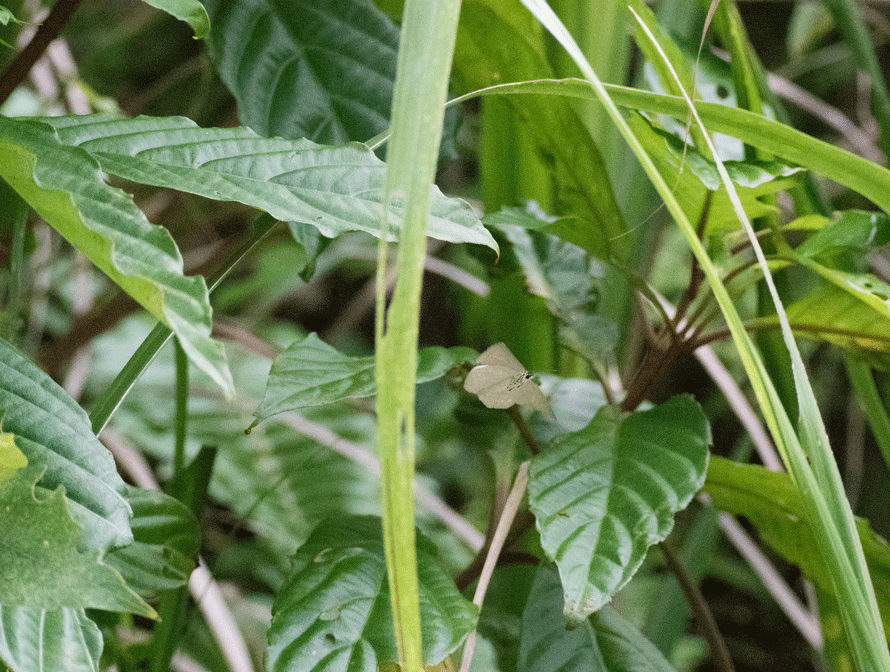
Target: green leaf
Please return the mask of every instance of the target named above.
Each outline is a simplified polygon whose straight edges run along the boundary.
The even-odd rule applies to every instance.
[[[548,167],[554,184],[556,214],[570,213],[576,217],[563,221],[562,237],[602,259],[626,259],[630,249],[623,215],[617,203],[604,161],[574,101],[558,96],[512,96],[506,99],[534,144],[534,148]],[[548,60],[547,45],[533,19],[517,4],[491,0],[463,1],[454,59],[453,76],[457,90],[469,91],[506,82],[553,77],[553,71]]]
[[[387,130],[395,78],[399,33],[392,21],[369,0],[299,0],[283,3],[266,0],[211,0],[206,3],[212,22],[212,46],[222,79],[238,100],[238,115],[243,124],[266,136],[279,136],[291,139],[304,137],[320,143],[337,145],[356,140],[364,141]]]
[[[653,409],[622,416],[615,407],[603,407],[585,429],[556,438],[552,449],[533,458],[530,470],[529,505],[537,520],[543,550],[558,565],[565,593],[565,613],[577,622],[606,604],[617,590],[627,583],[642,562],[649,546],[665,538],[673,526],[673,514],[685,508],[704,480],[710,440],[709,424],[697,403],[690,396],[678,396]]]
[[[353,672],[376,672],[379,662],[397,660],[391,615],[380,519],[372,517],[347,517],[328,520],[320,524],[294,557],[293,574],[275,598],[272,622],[268,635],[267,665],[270,672],[305,670],[349,670]],[[420,603],[425,664],[437,664],[458,647],[474,626],[477,609],[460,595],[453,582],[439,567],[435,546],[418,534],[418,570],[420,586]]]
[[[786,307],[786,314],[796,334],[806,338],[823,340],[866,356],[870,354],[887,355],[890,351],[890,320],[883,310],[877,310],[851,293],[834,285],[826,283],[812,291],[805,298]],[[775,324],[774,320],[762,320],[762,324]]]
[[[64,145],[46,124],[25,120],[0,118],[0,174],[46,221],[159,320],[174,331],[191,359],[231,396],[233,387],[222,344],[210,339],[211,313],[206,286],[202,277],[184,277],[182,257],[166,229],[151,225],[129,196],[103,182],[98,163],[84,151]]]
[[[687,148],[685,152],[679,138],[659,127],[641,115],[632,112],[629,118],[630,125],[666,180],[673,186],[677,199],[691,220],[696,222],[702,214],[708,192],[712,192],[704,235],[711,236],[739,230],[740,225],[713,161],[707,159],[694,149]],[[765,216],[775,210],[758,199],[797,185],[803,169],[774,161],[725,161],[724,163],[749,218]]]
[[[831,567],[824,562],[815,543],[813,534],[805,519],[801,496],[787,472],[772,472],[758,465],[744,464],[715,456],[711,461],[703,491],[709,494],[715,507],[735,515],[743,515],[756,527],[761,538],[786,560],[799,566],[805,575],[822,589],[834,595],[834,584],[831,574]],[[890,548],[886,540],[872,530],[866,520],[858,518],[856,524],[884,625],[884,634],[890,636]]]
[[[4,539],[0,547],[0,594],[4,606],[23,606],[35,609],[53,611],[62,608],[96,608],[111,611],[123,611],[150,617],[156,617],[154,610],[129,588],[117,572],[103,563],[98,550],[79,551],[77,547],[80,530],[69,515],[62,486],[51,492],[35,487],[42,470],[41,466],[33,466],[18,472],[16,476],[0,483],[0,539]]]
[[[101,633],[95,623],[86,616],[83,609],[61,609],[50,611],[24,607],[9,607],[0,605],[0,659],[14,672],[100,672],[99,660],[103,644]]]
[[[86,149],[100,164],[104,171],[132,181],[180,190],[213,199],[239,202],[263,210],[282,221],[300,221],[314,226],[329,238],[348,231],[363,231],[379,237],[386,165],[365,146],[356,143],[340,147],[325,147],[306,140],[290,141],[279,138],[262,138],[247,128],[205,129],[182,117],[118,119],[103,115],[47,118],[64,142]],[[445,197],[435,186],[431,187],[431,214],[427,233],[431,237],[449,242],[476,243],[498,250],[496,244],[467,202]],[[392,231],[400,230],[403,207],[395,202],[390,209]]]
[[[794,249],[796,253],[809,257],[849,250],[860,252],[878,248],[890,242],[890,218],[885,213],[856,210],[846,210],[836,215],[832,221],[824,218],[825,226]],[[795,222],[791,222],[789,226],[793,227]]]
[[[134,543],[110,553],[104,558],[105,563],[118,571],[132,590],[144,597],[154,597],[160,591],[175,588],[185,584],[196,565],[195,559],[200,548],[201,532],[200,526],[191,511],[178,500],[161,492],[127,486],[126,494],[134,514],[131,521],[134,537]]]
[[[604,265],[581,248],[554,235],[533,230],[517,225],[501,225],[500,229],[511,243],[513,251],[525,276],[529,292],[546,299],[548,310],[562,322],[561,334],[564,342],[569,344],[594,362],[613,349],[618,337],[618,327],[611,321],[599,314],[601,283],[606,271]]]
[[[587,672],[591,671],[626,672],[675,672],[673,668],[651,642],[609,606],[605,606],[590,619],[582,621],[574,627],[567,627],[562,611],[563,589],[556,572],[550,566],[543,566],[538,571],[523,614],[517,672]]]
[[[162,10],[175,17],[188,23],[195,32],[195,39],[201,39],[206,38],[210,31],[210,20],[206,10],[199,0],[142,0],[147,4]]]
[[[124,486],[109,452],[95,437],[86,414],[65,392],[41,370],[6,342],[0,339],[0,414],[3,430],[14,435],[16,444],[31,465],[46,466],[40,485],[51,491],[63,485],[71,516],[83,531],[79,547],[103,550],[131,543],[133,539],[129,524],[130,508],[124,496]]]
[[[0,483],[12,477],[21,468],[27,466],[28,461],[24,454],[19,450],[15,443],[13,434],[2,432],[0,435]]]
[[[320,340],[316,334],[310,333],[305,339],[295,342],[275,358],[270,372],[267,389],[260,407],[255,411],[256,423],[276,414],[295,409],[325,404],[349,398],[373,396],[376,392],[374,356],[352,357],[343,354]],[[478,354],[469,348],[459,347],[450,348],[428,347],[420,350],[417,371],[417,383],[427,382],[441,377],[450,369],[465,361],[473,361]]]

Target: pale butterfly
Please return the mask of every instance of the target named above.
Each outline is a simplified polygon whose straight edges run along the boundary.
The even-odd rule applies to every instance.
[[[477,364],[468,374],[464,383],[464,388],[467,392],[478,395],[481,402],[488,408],[505,409],[517,404],[533,408],[550,418],[554,417],[549,401],[532,378],[532,376],[514,356],[503,342],[491,346],[478,357]]]

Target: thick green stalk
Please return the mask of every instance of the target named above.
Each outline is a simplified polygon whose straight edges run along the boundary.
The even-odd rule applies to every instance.
[[[419,309],[430,191],[435,172],[460,6],[459,0],[408,0],[404,11],[392,114],[392,132],[387,155],[387,184],[378,259],[376,329],[376,359],[378,446],[381,464],[384,544],[396,641],[402,672],[421,672],[423,664],[421,642],[412,486],[414,471],[415,418],[414,411]],[[385,282],[389,211],[396,203],[404,208],[403,229],[399,232],[398,279],[390,307],[384,318],[386,291]]]

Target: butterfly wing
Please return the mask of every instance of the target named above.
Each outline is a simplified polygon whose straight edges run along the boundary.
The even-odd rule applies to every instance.
[[[477,363],[481,365],[490,365],[502,367],[512,370],[516,374],[524,373],[526,369],[515,357],[503,342],[500,342],[491,346],[482,353],[478,358]]]
[[[496,365],[483,365],[473,368],[467,376],[464,383],[464,389],[471,394],[476,394],[486,407],[499,409],[508,408],[516,403],[514,398],[516,390],[515,380],[525,374],[517,374],[514,369]]]
[[[550,403],[546,396],[532,379],[528,376],[522,383],[514,393],[516,404],[526,406],[538,411],[549,419],[555,419]]]

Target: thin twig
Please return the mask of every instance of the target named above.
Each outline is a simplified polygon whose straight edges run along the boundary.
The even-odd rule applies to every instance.
[[[528,472],[530,461],[525,461],[519,466],[513,486],[508,496],[490,544],[476,590],[472,601],[481,610],[485,595],[499,557],[523,497],[528,484]],[[460,672],[468,672],[475,648],[475,629],[468,636],[463,652]]]
[[[725,641],[718,628],[712,612],[697,585],[691,580],[670,544],[665,540],[659,545],[669,569],[677,579],[684,594],[708,644],[712,659],[717,667],[725,672],[734,672],[734,667],[727,648]]]
[[[43,55],[50,43],[59,36],[73,13],[77,8],[82,0],[59,0],[55,4],[26,47],[16,55],[0,79],[0,106],[4,103],[12,93],[27,77],[35,63]]]

